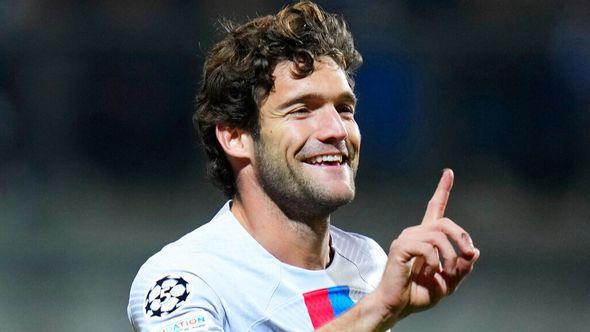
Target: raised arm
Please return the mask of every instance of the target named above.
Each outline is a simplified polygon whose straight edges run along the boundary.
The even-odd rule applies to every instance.
[[[475,248],[469,234],[450,219],[444,217],[446,207],[454,179],[453,171],[446,168],[428,205],[421,224],[407,228],[391,244],[386,267],[380,285],[348,311],[322,327],[318,331],[384,331],[392,327],[396,322],[410,314],[430,308],[444,297],[451,294],[471,271],[480,254],[479,250]]]

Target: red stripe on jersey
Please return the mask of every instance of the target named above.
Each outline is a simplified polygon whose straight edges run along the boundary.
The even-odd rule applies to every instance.
[[[318,328],[330,321],[334,318],[334,314],[331,303],[329,299],[328,293],[328,289],[324,288],[303,294],[305,303],[314,328]]]

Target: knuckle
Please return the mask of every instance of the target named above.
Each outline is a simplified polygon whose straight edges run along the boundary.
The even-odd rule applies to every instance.
[[[473,247],[473,242],[470,236],[466,231],[462,230],[460,234],[461,239],[469,246]]]
[[[472,241],[470,234],[467,231],[463,230],[462,231],[461,236],[466,240],[473,242]]]
[[[410,233],[410,229],[409,228],[405,228],[405,230],[404,228],[400,234],[400,237],[404,237],[408,235]]]
[[[393,240],[390,246],[390,251],[395,251],[401,247],[402,245],[402,239],[401,241],[398,237],[397,239]]]

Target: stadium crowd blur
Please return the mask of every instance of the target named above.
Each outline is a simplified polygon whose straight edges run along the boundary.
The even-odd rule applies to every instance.
[[[344,14],[365,61],[357,75],[358,114],[363,140],[356,201],[333,216],[335,225],[374,237],[385,249],[400,230],[418,221],[443,167],[453,168],[457,177],[447,214],[470,231],[482,252],[478,268],[457,294],[432,311],[410,317],[396,327],[401,331],[581,331],[590,324],[590,33],[590,4],[584,1],[530,0],[514,1],[452,0],[398,1],[317,1],[327,10]],[[225,199],[203,177],[204,156],[198,148],[191,121],[193,101],[205,52],[220,36],[219,17],[240,20],[279,10],[277,1],[26,1],[0,1],[0,278],[3,300],[0,304],[1,330],[88,331],[130,331],[125,314],[129,285],[140,264],[163,245],[208,220]]]

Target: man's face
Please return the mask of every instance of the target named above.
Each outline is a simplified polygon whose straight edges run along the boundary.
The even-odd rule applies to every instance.
[[[361,137],[358,126],[354,118],[356,99],[349,85],[343,70],[329,57],[321,57],[315,64],[315,69],[312,74],[304,78],[297,79],[292,76],[293,63],[289,61],[279,62],[274,71],[274,88],[260,107],[260,138],[257,140],[254,165],[258,179],[266,192],[282,209],[306,209],[305,213],[331,213],[338,207],[351,201],[354,197],[355,190],[354,179],[358,164]]]

